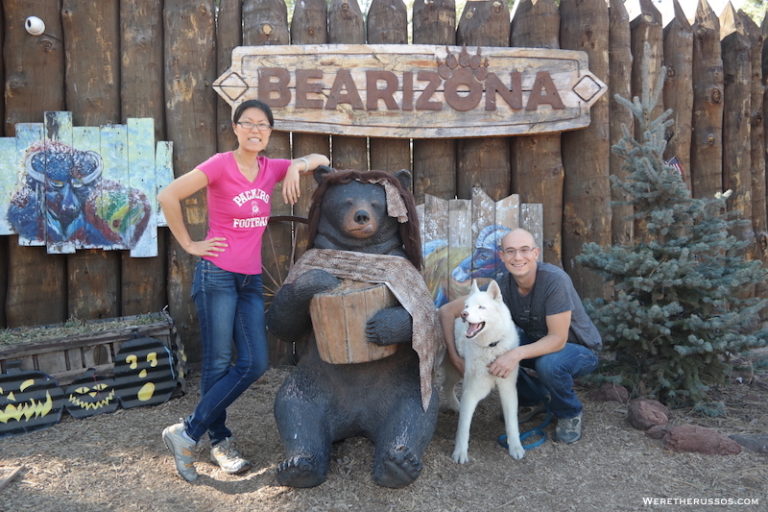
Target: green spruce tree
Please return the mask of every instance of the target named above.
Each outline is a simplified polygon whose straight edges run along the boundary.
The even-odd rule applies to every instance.
[[[670,404],[702,403],[709,387],[723,382],[729,373],[732,358],[751,349],[768,344],[768,330],[761,326],[760,315],[768,301],[743,292],[766,280],[767,274],[760,261],[750,261],[745,257],[749,242],[733,235],[743,231],[744,222],[725,209],[730,190],[707,198],[693,198],[678,170],[664,162],[665,130],[670,123],[671,109],[655,119],[650,118],[666,73],[661,71],[656,97],[651,97],[646,86],[642,99],[616,98],[631,110],[636,120],[638,139],[624,130],[624,137],[611,149],[623,158],[628,174],[626,181],[614,180],[613,185],[621,188],[634,208],[635,224],[639,229],[632,244],[604,248],[592,243],[586,245],[576,260],[611,280],[614,295],[607,300],[597,299],[586,304],[614,360],[605,364],[602,373],[612,367],[613,378],[629,386],[635,395],[654,396]]]

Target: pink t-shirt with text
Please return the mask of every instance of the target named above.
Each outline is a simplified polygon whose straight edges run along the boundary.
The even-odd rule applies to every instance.
[[[290,160],[282,159],[272,159],[262,156],[258,158],[260,171],[252,183],[240,171],[232,152],[215,154],[197,167],[208,177],[207,196],[208,224],[207,238],[216,237],[224,237],[228,246],[216,257],[203,257],[222,269],[240,274],[260,274],[262,270],[262,237],[268,222],[271,210],[270,201],[274,186],[285,177]]]

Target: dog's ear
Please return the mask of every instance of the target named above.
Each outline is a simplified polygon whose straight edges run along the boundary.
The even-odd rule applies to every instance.
[[[501,292],[498,284],[495,280],[491,280],[488,286],[487,291],[494,300],[501,301],[503,300]]]
[[[473,279],[472,282],[470,290],[470,294],[473,294],[479,292],[479,289],[477,283],[475,279]]]

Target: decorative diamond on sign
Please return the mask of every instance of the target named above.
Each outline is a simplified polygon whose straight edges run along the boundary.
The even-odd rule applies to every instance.
[[[219,82],[218,87],[221,91],[229,97],[231,101],[236,101],[248,88],[248,86],[241,76],[236,73],[230,73],[228,76]]]
[[[601,91],[601,87],[590,75],[585,75],[580,79],[572,89],[583,101],[588,103],[594,95]]]

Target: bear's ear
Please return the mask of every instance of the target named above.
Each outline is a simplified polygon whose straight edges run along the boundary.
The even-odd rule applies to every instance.
[[[402,169],[394,173],[394,175],[405,189],[412,192],[412,176],[409,170]]]
[[[328,174],[335,172],[335,169],[325,165],[321,165],[315,169],[313,174],[315,179],[318,184],[321,184],[325,179]]]

